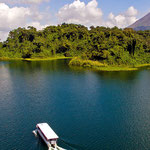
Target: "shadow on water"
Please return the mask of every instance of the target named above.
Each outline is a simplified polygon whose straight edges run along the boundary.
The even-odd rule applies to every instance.
[[[95,73],[103,79],[108,79],[106,80],[111,79],[111,80],[114,79],[125,81],[134,80],[138,75],[140,71],[128,71],[114,72],[98,72],[98,71]]]
[[[31,73],[29,72],[40,71],[46,72],[53,71],[51,72],[56,71],[66,71],[68,67],[68,64],[69,60],[65,60],[66,59],[62,60],[58,60],[44,61],[9,61],[9,63],[2,63],[4,64],[10,69],[12,69],[16,71],[19,71],[23,73],[26,72],[27,72]]]
[[[38,148],[40,150],[48,150],[47,146],[39,135],[35,137],[36,142],[32,145],[32,149],[36,149],[35,150]]]
[[[39,72],[49,73],[52,72],[69,72],[71,71],[73,73],[82,74],[88,72],[94,72],[96,75],[105,80],[106,78],[107,80],[110,79],[110,80],[115,79],[125,81],[133,80],[138,77],[138,76],[141,71],[149,69],[149,67],[143,67],[140,69],[136,71],[109,71],[111,72],[103,71],[97,71],[90,69],[88,69],[80,67],[72,67],[68,65],[68,64],[70,60],[66,59],[68,60],[63,59],[65,60],[60,60],[42,61],[10,61],[0,62],[1,67],[2,66],[4,65],[7,66],[11,71],[12,69],[19,72],[23,74],[27,72],[30,74],[30,73]]]
[[[150,67],[148,66],[142,67],[137,70],[131,71],[133,70],[129,71],[100,71],[92,69],[86,68],[75,66],[69,66],[69,67],[71,71],[80,73],[87,72],[87,71],[95,73],[98,76],[96,77],[100,77],[103,80],[116,80],[114,79],[124,81],[130,81],[135,79],[138,78],[138,77],[142,71],[149,71],[150,69]]]
[[[143,70],[148,68],[143,68],[139,70],[135,71],[99,71],[91,69],[87,69],[82,67],[74,67],[74,66],[72,67],[71,65],[70,69],[74,72],[83,73],[84,70],[84,72],[89,71],[94,73],[99,77],[101,77],[99,78],[106,80],[104,79],[108,80],[111,79],[109,80],[115,79],[125,81],[132,80],[136,78],[142,69]]]

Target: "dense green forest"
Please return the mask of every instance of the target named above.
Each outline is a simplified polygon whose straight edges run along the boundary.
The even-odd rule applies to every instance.
[[[99,62],[111,65],[130,65],[139,64],[150,63],[150,30],[144,31],[135,31],[131,29],[119,29],[116,27],[112,28],[100,27],[92,27],[88,28],[82,25],[70,24],[65,24],[55,26],[49,26],[44,29],[39,31],[35,28],[30,26],[26,29],[27,28],[19,28],[14,30],[10,32],[8,37],[6,41],[0,43],[0,58],[42,58],[59,56],[72,57],[77,57],[81,60],[88,60],[99,61]]]

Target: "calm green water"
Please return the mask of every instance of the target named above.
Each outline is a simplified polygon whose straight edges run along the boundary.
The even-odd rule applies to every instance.
[[[48,122],[60,138],[57,144],[69,150],[150,150],[150,70],[146,70],[126,72],[96,72],[88,70],[81,70],[74,68],[69,68],[67,60],[54,60],[56,61],[34,62],[20,61],[4,62],[0,62],[0,150],[47,150],[47,148],[43,142],[39,137],[35,137],[31,131],[35,129],[35,125],[40,122]]]

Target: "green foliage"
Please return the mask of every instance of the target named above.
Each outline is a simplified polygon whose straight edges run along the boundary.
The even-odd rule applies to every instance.
[[[98,61],[84,60],[77,57],[74,57],[69,63],[69,65],[72,65],[85,67],[92,68],[101,67],[105,67],[106,65],[101,63]]]
[[[100,61],[99,62],[104,64],[119,65],[133,65],[146,63],[150,63],[150,31],[135,31],[131,29],[119,29],[116,27],[112,28],[100,27],[90,27],[90,29],[82,25],[70,24],[65,24],[55,26],[49,26],[44,29],[40,31],[37,31],[36,28],[30,26],[26,29],[27,28],[19,28],[14,30],[10,32],[8,37],[6,41],[0,43],[0,57],[17,58],[39,58],[54,57],[58,55],[69,57],[74,57],[78,56],[84,60]]]

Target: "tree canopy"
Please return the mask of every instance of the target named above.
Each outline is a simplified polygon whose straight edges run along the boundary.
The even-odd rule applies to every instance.
[[[6,41],[0,43],[0,57],[17,58],[24,58],[41,57],[39,58],[52,57],[58,55],[70,56],[73,57],[78,56],[83,59],[96,60],[110,64],[123,64],[146,63],[150,63],[150,30],[144,31],[135,31],[132,29],[119,29],[116,27],[112,28],[100,27],[95,27],[91,26],[89,29],[83,25],[69,24],[64,24],[56,26],[49,26],[44,29],[39,31],[35,28],[31,26],[27,28],[20,28],[10,31],[9,35]]]

